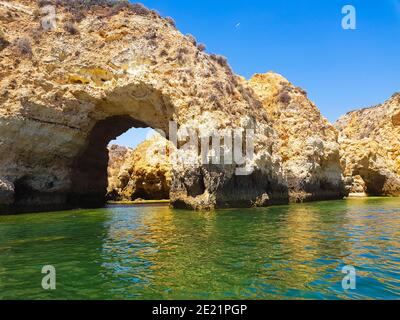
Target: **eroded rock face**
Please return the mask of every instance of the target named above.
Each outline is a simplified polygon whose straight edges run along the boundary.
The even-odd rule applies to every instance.
[[[255,75],[247,84],[252,88],[262,101],[277,135],[275,141],[282,164],[289,188],[290,201],[297,202],[324,199],[338,199],[346,195],[339,158],[338,132],[320,113],[318,109],[312,102],[308,100],[306,94],[302,89],[295,87],[280,75],[272,73]],[[132,171],[128,174],[122,174],[123,185],[134,184],[135,175]],[[149,141],[141,146],[137,162],[144,163],[140,155],[145,153],[146,149],[152,147],[153,142]],[[151,159],[158,159],[158,163],[169,163],[170,159],[165,157],[159,159],[158,155],[151,153]],[[119,191],[119,198],[131,200],[132,188],[128,188],[128,192],[123,197]],[[201,185],[193,181],[197,176],[187,178],[193,186]],[[201,190],[191,188],[191,192],[195,194],[202,194]],[[128,160],[128,168],[132,168],[134,163]],[[238,79],[246,83],[243,78]],[[139,178],[140,182],[144,180]]]
[[[191,36],[183,36],[171,23],[154,12],[141,8],[132,9],[125,7],[116,10],[96,5],[85,11],[73,11],[71,5],[56,7],[57,23],[52,30],[44,31],[40,23],[43,16],[34,0],[16,0],[12,1],[0,1],[0,16],[3,34],[0,55],[0,174],[2,180],[0,204],[8,204],[10,208],[29,207],[36,210],[73,207],[96,207],[104,204],[107,182],[108,142],[132,127],[151,127],[168,131],[169,121],[174,120],[180,129],[188,127],[202,135],[216,128],[251,128],[255,130],[254,144],[255,156],[245,164],[253,169],[252,174],[239,177],[235,175],[236,165],[203,165],[196,149],[181,151],[183,158],[192,158],[191,164],[176,163],[172,170],[171,202],[173,206],[196,209],[211,209],[217,207],[263,205],[287,202],[287,190],[273,142],[275,138],[266,112],[251,92],[238,81],[223,58],[204,53]]]
[[[121,171],[124,167],[125,163],[128,159],[133,151],[133,149],[117,145],[112,145],[108,147],[109,158],[108,169],[108,181],[107,194],[107,198],[111,200],[123,200],[119,198],[120,174]]]
[[[336,126],[340,131],[341,157],[341,161],[346,178],[348,190],[352,193],[359,194],[396,196],[400,196],[400,94],[395,94],[387,101],[381,105],[356,111],[350,112],[337,121]]]
[[[133,150],[122,147],[114,146],[110,148],[109,182],[108,187],[108,197],[111,200],[124,201],[130,201],[138,199],[153,200],[158,200],[169,199],[172,177],[172,166],[169,157],[171,148],[174,148],[169,141],[156,134],[151,138],[143,142]]]
[[[260,98],[277,135],[276,141],[289,189],[291,201],[297,202],[324,199],[339,199],[345,196],[342,174],[339,157],[338,132],[321,114],[318,108],[308,99],[305,91],[293,85],[280,75],[273,73],[257,74],[249,80],[248,84]]]

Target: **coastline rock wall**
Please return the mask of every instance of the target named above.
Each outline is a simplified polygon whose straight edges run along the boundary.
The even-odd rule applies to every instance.
[[[339,155],[338,132],[321,114],[317,106],[308,99],[305,91],[293,85],[281,75],[272,73],[256,74],[247,82],[261,100],[277,136],[276,140],[278,151],[289,189],[290,201],[297,202],[316,200],[337,199],[343,198],[346,194],[344,187]]]
[[[400,94],[395,94],[383,104],[373,107],[350,112],[339,119],[335,125],[340,131],[341,161],[347,182],[347,187],[351,193],[358,194],[396,196],[400,196]]]
[[[107,184],[108,142],[132,127],[150,127],[160,129],[167,133],[169,121],[175,121],[180,129],[187,127],[203,136],[215,129],[230,128],[250,128],[255,130],[254,144],[255,157],[245,165],[253,170],[249,176],[235,176],[236,165],[203,165],[196,149],[181,151],[182,158],[192,158],[191,165],[175,164],[172,173],[171,199],[173,207],[201,209],[275,204],[288,202],[288,194],[274,145],[274,132],[270,125],[267,113],[251,92],[237,80],[224,58],[205,53],[192,36],[184,36],[175,27],[171,19],[164,19],[155,12],[140,6],[91,6],[78,11],[72,2],[56,2],[56,25],[50,30],[44,30],[40,22],[44,14],[34,0],[0,1],[0,19],[2,27],[0,59],[0,205],[7,206],[5,213],[26,208],[30,211],[74,207],[98,207],[104,204]]]

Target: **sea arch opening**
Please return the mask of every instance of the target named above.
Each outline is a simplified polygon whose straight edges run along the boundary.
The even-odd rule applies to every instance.
[[[68,197],[68,202],[70,206],[77,207],[90,208],[101,207],[105,205],[107,200],[108,175],[109,157],[109,143],[132,128],[149,128],[149,125],[128,115],[114,115],[98,121],[88,135],[86,144],[82,150],[76,157],[72,165],[71,186],[71,191]]]
[[[143,204],[149,201],[154,202],[167,202],[170,198],[170,192],[172,181],[172,166],[169,156],[170,144],[163,136],[156,131],[150,128],[131,128],[115,140],[111,141],[108,147],[109,154],[108,173],[108,184],[106,198],[108,202],[127,203],[133,202]]]
[[[358,191],[363,193],[369,196],[381,196],[385,195],[384,187],[386,182],[386,177],[378,172],[374,170],[370,169],[363,169],[357,170],[354,174],[355,178],[354,185]]]

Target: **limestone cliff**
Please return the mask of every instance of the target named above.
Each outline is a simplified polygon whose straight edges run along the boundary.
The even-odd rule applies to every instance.
[[[151,138],[143,142],[133,150],[126,149],[126,148],[114,146],[110,148],[109,180],[108,189],[108,197],[110,200],[127,201],[135,200],[139,198],[149,200],[156,200],[169,199],[171,184],[172,166],[169,158],[171,145],[169,141],[156,134]]]
[[[306,93],[301,89],[294,86],[281,76],[274,73],[256,74],[246,85],[252,88],[262,101],[277,135],[275,141],[285,174],[285,178],[289,187],[290,201],[297,202],[324,199],[339,199],[345,195],[342,173],[339,156],[338,132],[320,113],[317,107],[307,99]],[[113,196],[119,199],[130,200],[135,188],[128,187],[125,193],[121,190],[127,185],[135,185],[136,180],[145,181],[140,173],[133,169],[135,161],[131,158],[127,158],[127,166],[120,175],[123,187],[119,189],[114,188]],[[153,172],[155,167],[150,166],[142,159],[147,149],[152,148],[154,143],[158,143],[158,140],[145,142],[137,153],[136,160],[139,164],[139,168],[148,166]],[[171,159],[150,152],[152,156],[148,159],[155,159],[158,163],[167,164]],[[172,168],[169,164],[162,172],[162,176]],[[243,78],[238,79],[246,84]],[[131,171],[127,172],[128,167]]]
[[[277,136],[276,142],[288,185],[291,201],[297,202],[322,199],[339,199],[345,195],[339,158],[338,132],[321,114],[318,108],[308,99],[305,91],[293,85],[279,74],[269,73],[265,74],[256,74],[248,81],[248,85],[253,89],[262,102]]]
[[[347,186],[352,193],[375,195],[400,196],[400,94],[395,94],[389,100],[382,104],[371,108],[366,108],[348,113],[337,121],[336,126],[340,131],[341,157],[341,161],[345,175],[347,179]]]
[[[230,128],[254,129],[254,157],[244,163],[252,174],[245,176],[236,176],[237,164],[203,165],[196,149],[180,150],[181,159],[191,159],[190,166],[186,160],[175,164],[172,170],[171,198],[172,206],[197,209],[211,209],[217,207],[264,205],[287,202],[288,193],[274,144],[274,134],[268,119],[268,114],[254,95],[238,81],[223,57],[204,53],[204,46],[197,45],[194,37],[182,35],[175,27],[171,19],[164,19],[155,12],[138,5],[115,5],[110,1],[43,1],[15,0],[0,2],[1,41],[0,48],[0,205],[5,213],[27,207],[38,210],[73,207],[96,207],[104,204],[107,184],[108,142],[132,127],[151,127],[168,131],[169,121],[176,121],[180,137],[184,136],[182,130],[189,128],[204,137],[215,129]],[[55,3],[55,23],[45,24],[49,11],[44,5]]]

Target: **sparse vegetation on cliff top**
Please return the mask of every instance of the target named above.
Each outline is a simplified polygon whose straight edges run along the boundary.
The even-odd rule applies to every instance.
[[[117,14],[122,10],[128,10],[132,13],[138,15],[154,17],[161,17],[155,10],[151,10],[147,8],[143,5],[139,3],[131,3],[127,0],[38,0],[38,6],[41,7],[48,5],[62,6],[63,7],[70,11],[76,21],[80,21],[84,18],[88,11],[103,9],[107,7],[108,11],[103,13],[103,16],[111,16]]]

